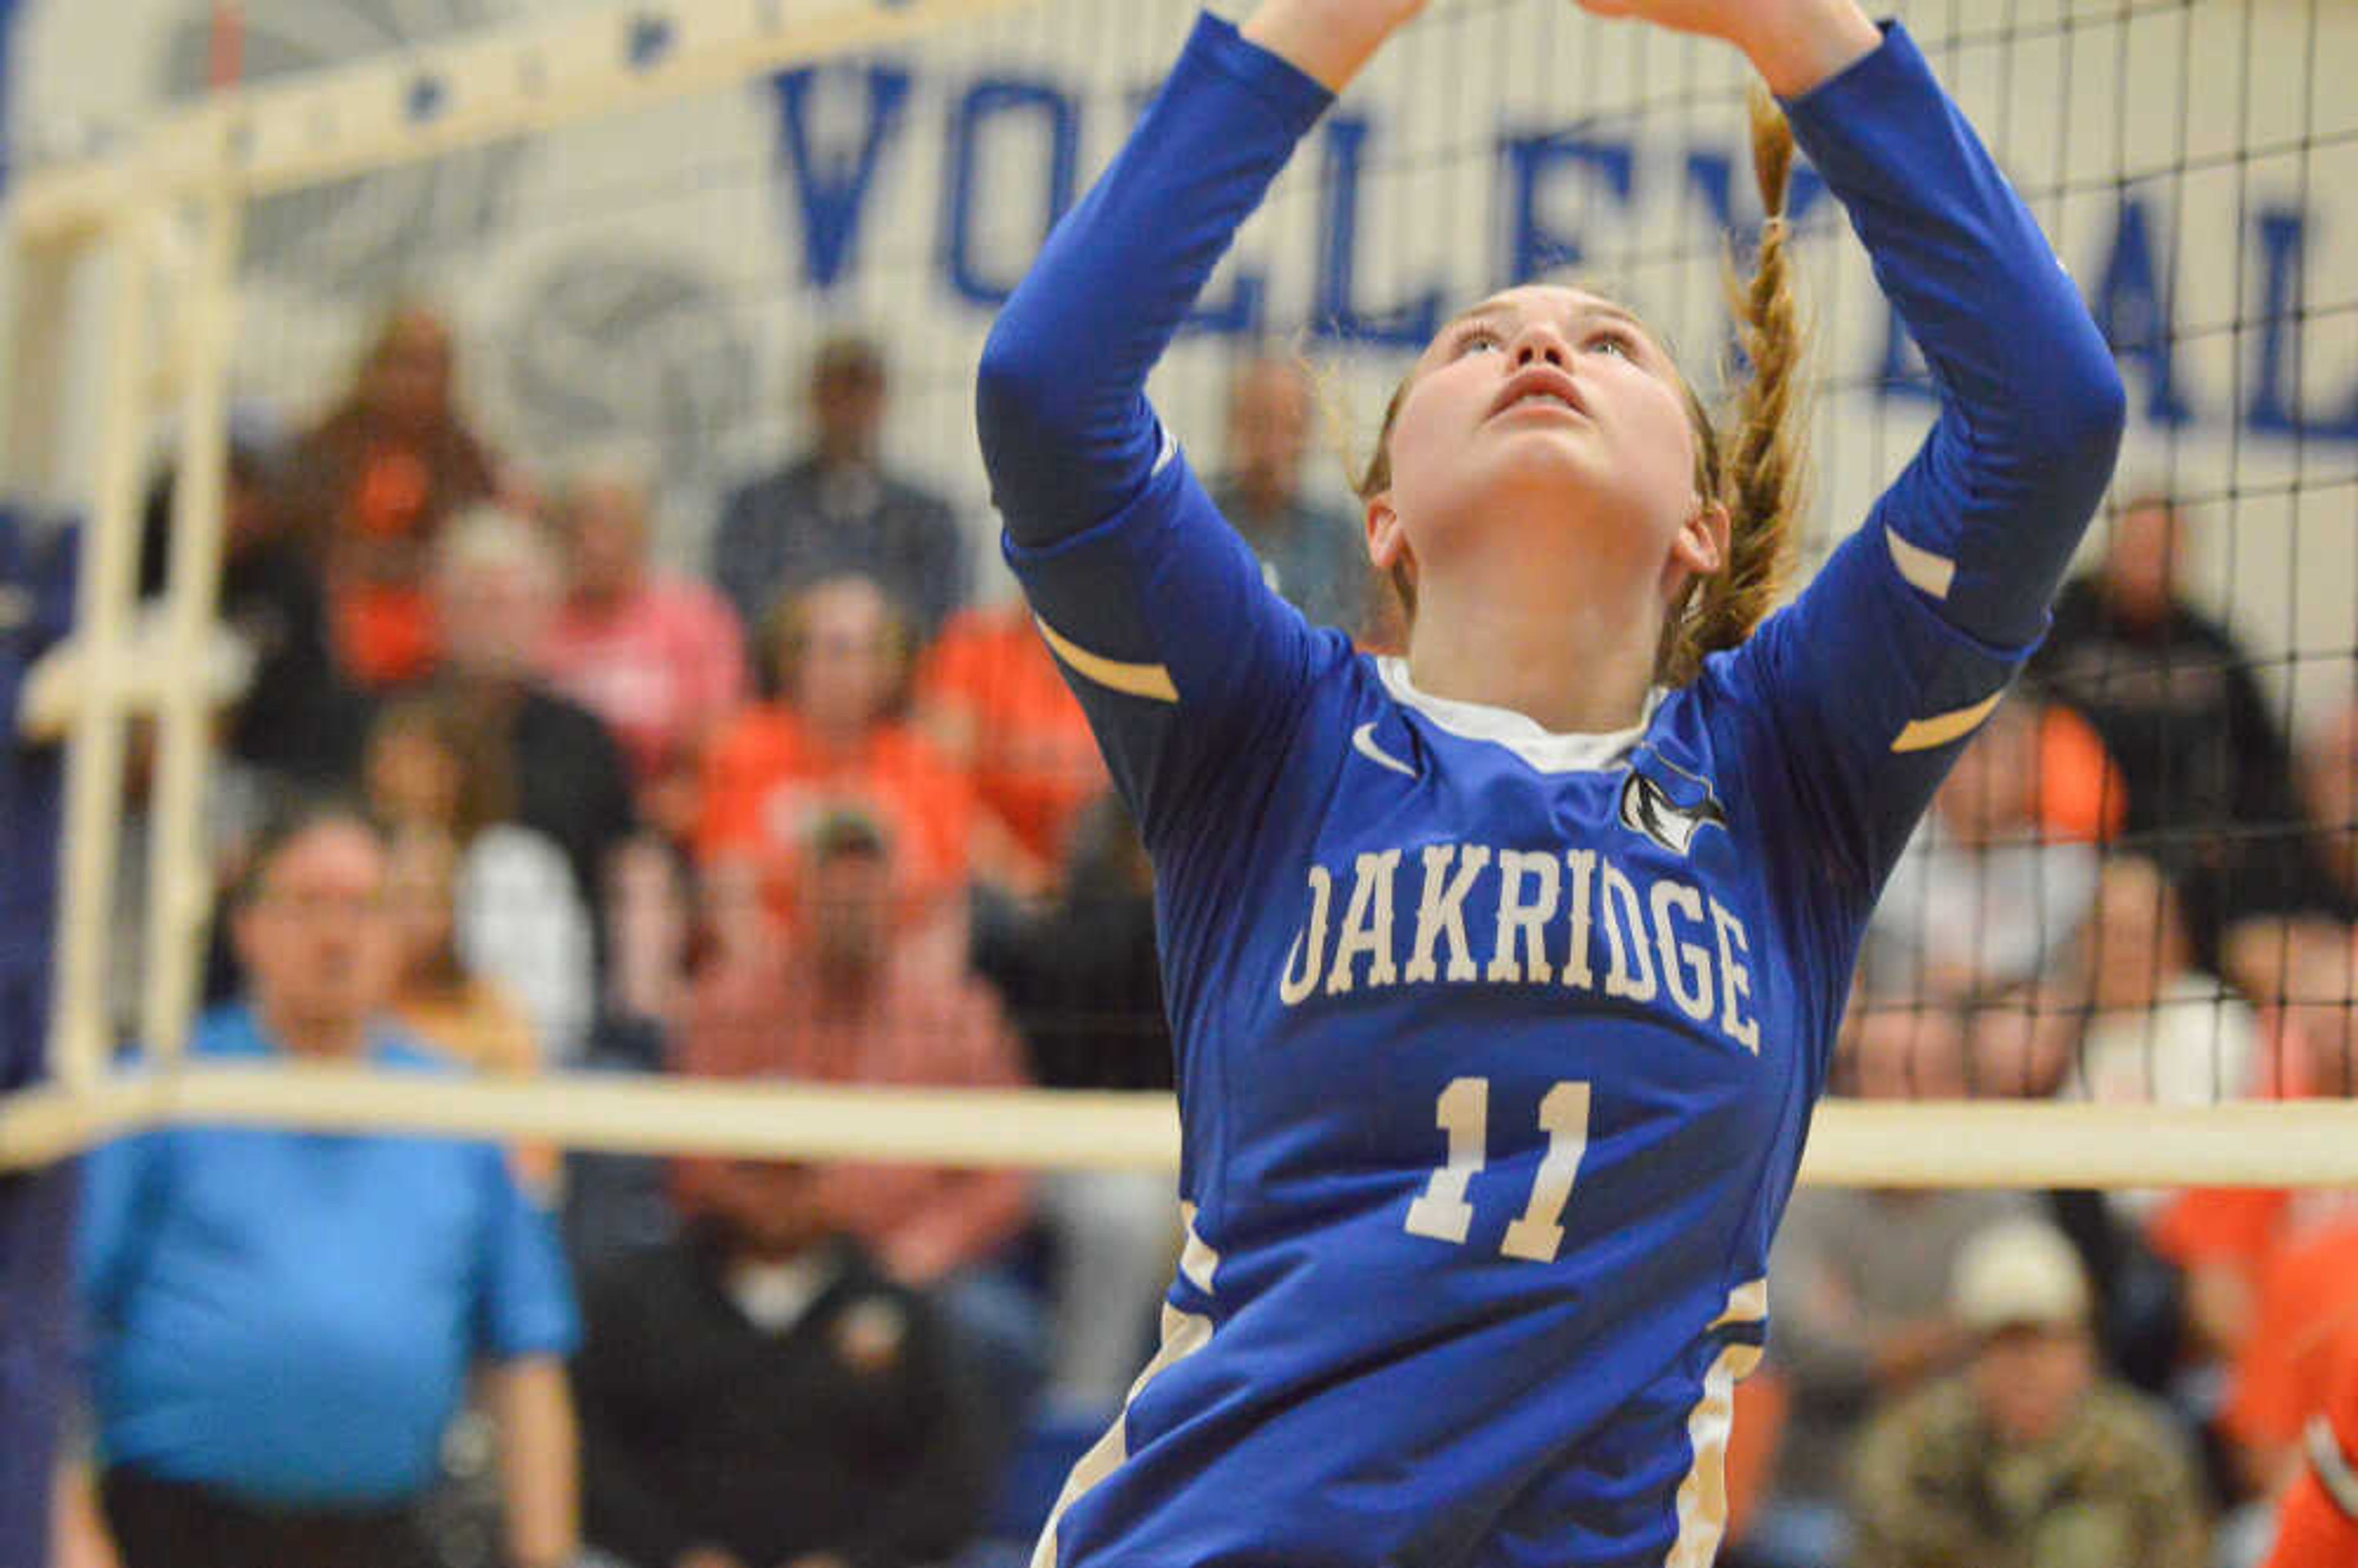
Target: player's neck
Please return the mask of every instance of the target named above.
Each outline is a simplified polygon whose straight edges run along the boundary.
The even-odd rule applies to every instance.
[[[311,1060],[353,1061],[365,1054],[368,1044],[367,1024],[364,1016],[308,1013],[297,1009],[274,1007],[257,997],[254,1010],[265,1037],[288,1054]]]
[[[1654,680],[1657,623],[1652,616],[1531,590],[1509,596],[1473,585],[1430,579],[1419,583],[1417,617],[1409,639],[1408,674],[1418,689],[1431,696],[1509,709],[1556,733],[1608,733],[1639,723]]]

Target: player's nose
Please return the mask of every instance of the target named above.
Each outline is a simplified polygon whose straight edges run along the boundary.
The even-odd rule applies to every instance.
[[[1545,363],[1567,369],[1572,358],[1570,343],[1553,323],[1541,319],[1527,322],[1517,333],[1510,343],[1509,362],[1512,368],[1518,371],[1537,363]]]

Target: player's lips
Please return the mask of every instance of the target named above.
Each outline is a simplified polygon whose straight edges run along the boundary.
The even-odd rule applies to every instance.
[[[1491,409],[1490,418],[1530,408],[1548,409],[1586,416],[1589,412],[1573,376],[1552,364],[1541,363],[1526,366],[1509,379]]]

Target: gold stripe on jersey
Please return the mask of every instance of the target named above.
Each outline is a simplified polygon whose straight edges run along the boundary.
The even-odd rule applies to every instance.
[[[1035,615],[1035,622],[1055,655],[1075,672],[1096,684],[1124,694],[1175,704],[1179,697],[1166,665],[1118,661],[1087,651],[1062,635],[1044,619]]]
[[[1956,568],[1954,561],[1917,546],[1887,526],[1884,531],[1888,547],[1896,567],[1903,579],[1936,600],[1945,600],[1952,585]]]
[[[1934,749],[1970,733],[1992,712],[2004,695],[2003,688],[1977,704],[1909,723],[1891,744],[1891,751],[1897,753]]]

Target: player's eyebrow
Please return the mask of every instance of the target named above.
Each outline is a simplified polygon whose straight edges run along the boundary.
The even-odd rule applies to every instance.
[[[1606,300],[1590,299],[1577,307],[1576,316],[1583,319],[1603,319],[1627,328],[1650,346],[1659,350],[1660,346],[1642,319],[1625,308]],[[1501,295],[1484,301],[1461,313],[1448,324],[1453,327],[1514,315],[1517,308],[1512,302]]]

